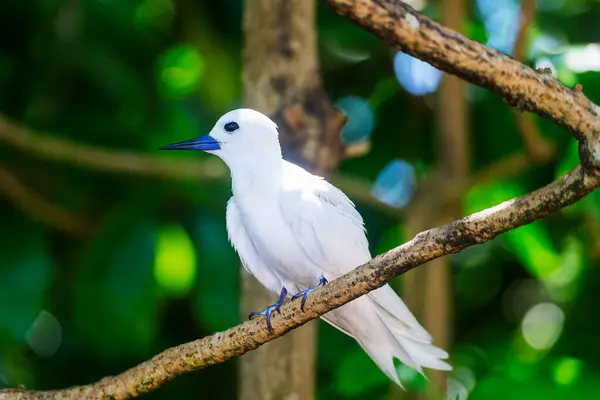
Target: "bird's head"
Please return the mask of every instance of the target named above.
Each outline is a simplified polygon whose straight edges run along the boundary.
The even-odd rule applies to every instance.
[[[275,158],[281,158],[281,152],[279,143],[277,125],[267,116],[257,111],[250,109],[236,109],[223,115],[216,123],[209,134],[197,138],[176,143],[162,147],[161,150],[201,150],[218,156],[231,167],[238,164],[248,167]]]

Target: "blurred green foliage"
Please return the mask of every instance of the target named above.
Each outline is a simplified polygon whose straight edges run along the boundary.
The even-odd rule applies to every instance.
[[[0,164],[45,199],[89,220],[91,235],[72,234],[42,222],[38,214],[23,211],[3,195],[0,202],[0,385],[47,389],[87,383],[124,370],[162,350],[239,323],[239,260],[228,243],[223,212],[229,192],[227,182],[180,182],[86,170],[59,162],[40,159],[0,143]],[[0,5],[0,112],[35,129],[74,141],[111,149],[157,154],[158,146],[206,133],[220,114],[241,104],[241,1],[103,0],[1,0]],[[600,320],[595,313],[600,285],[600,194],[593,194],[569,209],[452,257],[455,299],[452,357],[455,368],[449,379],[449,389],[459,399],[591,398],[600,391]],[[435,95],[411,96],[394,77],[393,53],[378,40],[319,6],[320,56],[325,85],[333,102],[351,95],[364,99],[373,111],[374,123],[369,154],[343,162],[341,172],[371,181],[394,158],[410,161],[422,182],[436,159],[436,112]],[[529,34],[529,65],[550,61],[564,84],[582,83],[585,94],[600,103],[600,68],[583,68],[581,50],[598,39],[599,0],[542,0]],[[384,398],[389,392],[389,382],[353,340],[321,323],[317,369],[319,399]],[[473,187],[465,197],[463,213],[481,210],[542,186],[578,163],[576,144],[565,131],[545,120],[534,118],[543,135],[559,149],[557,156],[546,164],[534,166],[517,175]],[[496,95],[469,85],[473,172],[524,149],[512,112]],[[147,398],[236,398],[236,376],[234,361],[179,378]],[[374,254],[399,245],[405,229],[402,222],[359,202],[358,207],[365,218]],[[471,37],[484,43],[490,35],[473,1],[464,29]],[[410,390],[423,391],[428,383],[409,369],[398,367]],[[436,5],[422,0],[423,12],[438,18]],[[182,157],[208,157],[203,154],[177,154]]]

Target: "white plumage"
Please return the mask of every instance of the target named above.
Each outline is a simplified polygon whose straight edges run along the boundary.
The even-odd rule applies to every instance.
[[[208,151],[223,159],[231,170],[233,195],[227,205],[226,222],[230,240],[240,257],[245,268],[268,289],[278,294],[284,286],[291,294],[316,286],[321,276],[332,280],[371,260],[362,218],[346,195],[328,182],[282,159],[276,124],[264,115],[251,109],[238,109],[228,113],[219,119],[209,135],[193,140],[165,147],[172,149],[198,149]],[[392,380],[400,385],[393,362],[393,357],[422,373],[422,367],[444,370],[452,369],[443,359],[448,357],[447,353],[431,344],[432,338],[416,319],[390,286],[386,285],[320,317],[325,321],[354,338],[376,363]]]

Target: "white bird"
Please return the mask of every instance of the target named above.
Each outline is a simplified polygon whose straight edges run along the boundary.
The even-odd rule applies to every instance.
[[[220,157],[230,169],[233,195],[227,203],[226,224],[230,241],[240,257],[244,268],[269,290],[280,294],[278,301],[260,312],[250,315],[263,314],[267,319],[267,326],[271,331],[270,314],[281,306],[289,291],[303,297],[302,303],[318,281],[320,286],[371,260],[362,218],[346,195],[328,182],[296,165],[282,159],[277,125],[265,115],[250,109],[238,109],[227,113],[218,120],[208,135],[162,147],[169,150],[202,150]],[[422,367],[448,371],[452,367],[442,359],[449,357],[446,351],[431,345],[432,338],[388,284],[320,317],[325,321],[355,339],[387,376],[402,387],[393,362],[394,357],[423,374]]]

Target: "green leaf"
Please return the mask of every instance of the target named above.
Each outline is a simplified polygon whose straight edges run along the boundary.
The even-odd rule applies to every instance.
[[[546,287],[555,301],[566,302],[576,297],[579,293],[581,289],[581,280],[583,272],[590,262],[587,256],[587,249],[579,237],[572,235],[567,235],[562,242],[562,249],[560,255],[560,265],[553,273],[549,275],[545,281]]]
[[[481,211],[488,208],[495,206],[503,202],[519,196],[525,193],[525,190],[517,183],[506,181],[498,181],[488,184],[475,186],[470,189],[463,200],[463,205],[464,213],[469,214]]]
[[[508,232],[504,237],[507,242],[521,263],[523,263],[532,275],[538,278],[546,278],[556,271],[561,266],[561,259],[552,242],[546,229],[541,221],[538,221],[533,223]]]
[[[124,207],[114,213],[86,252],[76,286],[75,317],[76,326],[92,351],[116,357],[124,353],[141,355],[148,351],[158,332],[157,307],[157,291],[153,276],[153,268],[157,230],[157,223],[147,214],[147,209],[136,204],[126,203]]]
[[[225,224],[225,216],[220,213],[210,213],[204,214],[196,213],[190,218],[189,228],[190,234],[198,250],[199,272],[200,278],[195,290],[194,303],[195,314],[198,322],[211,332],[223,330],[235,325],[240,322],[239,311],[239,285],[241,264],[238,257],[229,244]]]
[[[554,246],[546,229],[540,220],[533,223],[508,232],[502,236],[520,262],[535,276],[539,278],[546,278],[560,267],[560,257]],[[499,181],[487,185],[477,186],[470,190],[465,198],[465,212],[471,213],[483,210],[522,195],[525,191],[519,184]]]
[[[337,391],[344,396],[358,396],[372,389],[390,383],[387,377],[361,348],[355,348],[342,358],[334,378]]]
[[[481,21],[477,20],[470,19],[466,19],[463,23],[463,31],[467,37],[473,40],[481,43],[485,43],[488,38],[488,33],[486,28]]]

